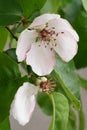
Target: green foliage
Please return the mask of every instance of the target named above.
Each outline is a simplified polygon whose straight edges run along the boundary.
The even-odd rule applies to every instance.
[[[0,130],[10,130],[10,129],[9,116],[8,118],[7,116],[4,120],[4,122],[3,120],[0,124]]]
[[[83,87],[86,91],[87,89],[87,80],[80,77],[79,76],[80,82],[81,87]]]
[[[74,26],[77,31],[80,38],[80,40],[78,44],[78,52],[75,58],[75,63],[77,68],[86,67],[87,65],[87,61],[86,57],[87,53],[87,12],[83,11],[81,11],[75,20],[74,25]]]
[[[39,0],[16,0],[20,5],[22,9],[23,13],[23,15],[28,17],[34,12],[41,9],[46,1],[47,0],[41,0],[43,1]]]
[[[87,0],[82,0],[83,6],[86,11],[87,11]]]
[[[22,15],[22,11],[20,5],[14,0],[7,0],[9,1],[5,0],[0,0],[0,26],[4,26],[12,24],[20,20],[21,20]]]
[[[84,113],[82,109],[82,106],[79,112],[79,130],[85,130],[85,117]]]
[[[60,4],[60,0],[47,0],[47,1],[41,10],[41,13],[56,13]]]
[[[0,27],[0,51],[3,51],[3,49],[6,43],[8,36],[8,32],[4,27]]]
[[[71,109],[70,108],[69,114],[69,118],[67,126],[67,130],[76,130],[76,116],[73,110]]]
[[[81,2],[81,0],[73,0],[67,4],[63,10],[64,14],[64,17],[70,21],[72,24],[76,18],[78,15],[78,14],[80,11],[82,7]]]
[[[17,90],[23,83],[23,82],[27,80],[27,78],[26,77],[22,78],[21,79],[21,75],[19,71],[18,65],[13,60],[9,58],[6,54],[0,53],[0,101],[1,99],[0,106],[0,122],[4,120],[9,114],[10,106],[15,94]]]
[[[67,126],[69,113],[69,105],[67,100],[64,95],[63,95],[59,93],[55,92],[50,95],[50,96],[53,106],[53,116],[51,125],[49,129],[50,130],[67,130]]]
[[[54,78],[55,78],[57,82],[60,81],[58,82],[62,85],[61,86],[65,92],[70,101],[71,101],[76,109],[80,109],[80,105],[79,100],[78,101],[80,95],[79,90],[80,89],[79,86],[79,80],[75,72],[75,67],[73,61],[72,61],[68,63],[66,63],[63,61],[57,56],[56,60],[57,60],[56,66],[52,74]]]
[[[21,21],[24,17],[26,22],[26,17],[28,17],[33,13],[38,10],[40,10],[43,6],[45,4],[46,0],[41,1],[39,0],[31,0],[33,1],[29,0],[10,0],[6,1],[4,0],[0,0],[0,26],[4,26],[13,24],[20,21]]]
[[[63,8],[72,3],[73,0],[61,0],[61,8]]]
[[[52,103],[48,94],[44,93],[38,93],[37,100],[38,103],[44,113],[48,115],[52,115],[53,114],[53,110]]]
[[[11,58],[15,61],[17,62],[18,61],[17,58],[16,53],[16,49],[14,48],[12,48],[5,51],[5,53]]]

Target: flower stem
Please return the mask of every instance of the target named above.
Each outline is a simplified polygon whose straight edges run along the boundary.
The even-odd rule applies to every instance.
[[[82,106],[79,112],[79,130],[85,130],[85,123],[84,114],[82,108]]]
[[[9,27],[6,26],[5,28],[7,29],[15,40],[18,41],[17,35],[16,37],[12,31],[11,31]]]

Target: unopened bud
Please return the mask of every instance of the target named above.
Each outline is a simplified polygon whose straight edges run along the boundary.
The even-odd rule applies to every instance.
[[[45,77],[41,77],[41,81],[44,82],[48,81],[47,80],[47,78]]]

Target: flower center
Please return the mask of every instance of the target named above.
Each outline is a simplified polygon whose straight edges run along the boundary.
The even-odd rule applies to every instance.
[[[44,29],[40,31],[39,35],[41,40],[46,41],[50,41],[50,37],[51,35],[50,31],[49,31],[45,29]]]
[[[38,35],[35,39],[35,42],[38,43],[39,48],[41,46],[40,43],[44,43],[44,47],[46,48],[51,42],[51,44],[50,48],[51,46],[50,50],[52,51],[53,50],[53,46],[57,46],[57,38],[59,35],[65,33],[63,32],[55,32],[55,27],[49,27],[48,22],[47,24],[46,22],[45,27],[41,28],[43,27],[40,27],[28,28],[28,30],[36,30],[36,31]]]
[[[55,90],[56,84],[55,82],[50,82],[52,81],[48,80],[44,82],[41,82],[40,84],[40,88],[42,91],[43,92],[53,92]]]
[[[45,92],[51,92],[55,91],[56,83],[55,81],[51,79],[49,81],[46,77],[42,77],[39,79],[37,79],[36,84],[38,87],[39,85],[40,91]]]

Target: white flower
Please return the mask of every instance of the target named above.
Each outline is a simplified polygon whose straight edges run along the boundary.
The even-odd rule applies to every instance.
[[[35,107],[35,95],[37,94],[38,90],[38,88],[32,84],[27,82],[25,82],[18,90],[13,101],[11,105],[10,114],[11,115],[20,123],[18,124],[24,125],[29,122],[30,119],[33,111]]]
[[[32,115],[32,111],[33,113],[35,106],[35,101],[36,103],[35,98],[35,97],[39,90],[40,91],[46,92],[50,91],[52,86],[50,86],[55,84],[52,82],[52,85],[51,82],[48,80],[46,79],[48,78],[42,77],[39,79],[38,78],[36,84],[38,85],[36,86],[28,82],[22,83],[24,84],[20,87],[19,88],[11,105],[10,114],[11,115],[18,121],[20,125],[25,125],[29,122]]]
[[[40,76],[50,74],[54,67],[56,62],[55,60],[55,56],[54,51],[56,51],[56,52],[62,59],[63,60],[67,62],[69,61],[76,55],[78,47],[77,43],[79,40],[78,34],[76,32],[71,26],[68,21],[62,18],[60,18],[60,16],[56,14],[44,14],[36,18],[35,19],[31,25],[26,29],[23,31],[19,37],[16,52],[18,59],[19,62],[24,61],[22,60],[26,59],[26,63],[31,66],[33,71]]]

